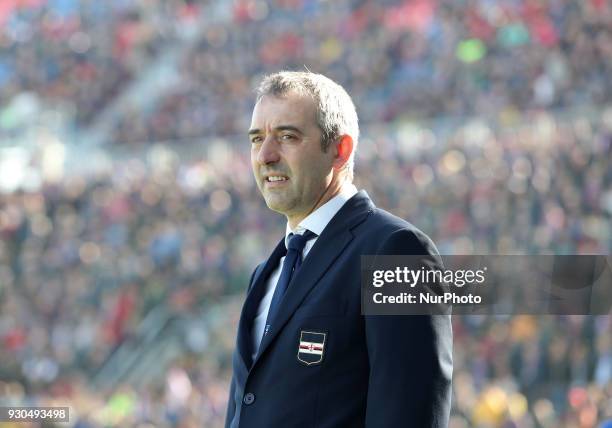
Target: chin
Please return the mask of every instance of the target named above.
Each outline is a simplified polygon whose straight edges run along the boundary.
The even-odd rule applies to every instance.
[[[285,204],[280,200],[276,197],[268,195],[264,197],[266,204],[268,208],[274,211],[280,211],[284,209]]]
[[[290,205],[286,200],[272,196],[273,197],[267,196],[265,199],[266,204],[270,210],[283,214],[287,213],[289,211]]]

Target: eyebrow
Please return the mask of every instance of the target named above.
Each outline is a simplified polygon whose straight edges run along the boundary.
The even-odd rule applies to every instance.
[[[289,125],[282,125],[277,127],[276,128],[275,126],[274,131],[293,131],[298,133],[303,134],[302,130],[297,127]],[[261,129],[256,128],[248,131],[248,135],[260,134],[262,132]]]

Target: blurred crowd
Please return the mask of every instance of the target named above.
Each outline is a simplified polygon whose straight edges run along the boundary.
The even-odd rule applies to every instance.
[[[453,406],[452,428],[489,427],[603,427],[605,421],[612,422],[612,342],[610,334],[612,327],[612,317],[559,316],[546,315],[505,317],[453,316],[454,349]]]
[[[241,300],[222,313],[220,327],[212,332],[211,347],[189,351],[167,375],[166,384],[154,384],[142,392],[124,384],[118,390],[104,391],[87,384],[114,349],[133,334],[137,325],[152,308],[162,305],[179,316],[191,314],[210,302],[225,302],[228,296],[242,293],[251,271],[283,235],[283,218],[267,210],[252,181],[246,136],[244,145],[217,139],[201,149],[203,156],[184,163],[169,154],[115,161],[110,171],[99,171],[87,177],[66,175],[65,180],[0,196],[0,377],[5,394],[20,392],[49,399],[67,397],[81,409],[117,407],[133,420],[148,418],[156,426],[216,426],[223,420],[231,350]],[[451,129],[443,127],[409,126],[365,129],[356,160],[356,185],[367,190],[377,204],[413,222],[433,238],[442,254],[570,254],[609,253],[612,246],[611,219],[612,213],[612,113],[608,110],[591,117],[576,114],[561,118],[548,114],[518,118],[519,126],[498,129],[476,120]],[[612,348],[609,317],[455,317],[455,426],[566,426],[593,427],[589,421],[611,417]],[[178,382],[184,412],[173,412],[172,383]],[[94,414],[89,422],[81,421],[81,427],[98,426],[108,413]],[[113,426],[132,426],[122,419]],[[540,425],[528,425],[527,419],[538,420]],[[168,413],[150,413],[163,407]]]
[[[9,134],[17,126],[22,114],[40,104],[56,110],[70,111],[77,125],[86,125],[150,63],[177,35],[177,29],[192,17],[194,8],[189,1],[177,0],[166,1],[158,0],[138,1],[110,0],[102,2],[86,0],[3,0],[0,5],[0,113],[1,117],[0,134]]]
[[[155,107],[146,111],[132,111],[121,120],[111,141],[138,142],[185,139],[206,135],[242,134],[247,127],[253,96],[253,81],[262,75],[282,68],[307,69],[325,74],[342,84],[354,99],[363,122],[387,122],[408,116],[473,115],[489,116],[508,109],[549,108],[581,103],[597,105],[612,97],[612,85],[606,76],[612,74],[612,10],[609,2],[597,0],[575,1],[522,0],[509,2],[425,0],[356,0],[330,1],[306,0],[244,0],[234,2],[233,19],[207,27],[199,42],[181,64],[181,77],[175,88]]]
[[[252,180],[246,134],[253,101],[253,84],[262,74],[284,68],[309,69],[329,75],[347,88],[359,110],[363,131],[356,162],[356,185],[367,190],[376,204],[414,223],[433,239],[442,254],[609,254],[612,247],[612,110],[601,107],[612,98],[612,5],[606,0],[437,1],[433,0],[236,0],[232,2],[185,0],[0,0],[0,138],[10,134],[33,101],[73,112],[76,127],[86,127],[166,49],[182,43],[180,32],[199,23],[212,5],[227,8],[226,20],[208,23],[179,65],[180,78],[160,100],[143,110],[134,107],[115,123],[108,142],[128,143],[205,138],[186,162],[167,148],[161,154],[114,160],[111,169],[94,169],[87,175],[67,175],[0,195],[0,403],[69,404],[75,410],[71,423],[78,427],[218,427],[224,419],[234,335],[244,289],[252,270],[283,234],[284,219],[266,209]],[[453,427],[594,427],[612,418],[612,321],[610,316],[455,316]],[[214,326],[205,326],[208,345],[188,347],[157,380],[139,387],[124,382],[113,388],[98,387],[91,381],[120,345],[133,338],[144,316],[161,306],[177,317],[195,316],[207,305],[219,307]],[[573,108],[591,106],[589,115]]]
[[[612,96],[612,43],[612,7],[607,0],[519,0],[504,2],[481,0],[452,1],[448,0],[237,0],[230,2],[187,0],[115,0],[104,2],[85,0],[5,0],[0,7],[0,111],[3,117],[0,128],[8,132],[34,98],[49,106],[73,111],[76,125],[83,127],[165,51],[181,44],[180,33],[190,27],[200,35],[177,65],[179,77],[164,96],[143,106],[134,105],[118,117],[108,142],[134,142],[165,141],[215,135],[243,134],[253,98],[252,85],[262,74],[283,68],[308,69],[328,75],[344,85],[356,101],[362,122],[385,122],[410,117],[494,115],[507,110],[553,108],[579,104],[599,105]],[[211,23],[204,19],[213,9],[225,11]]]

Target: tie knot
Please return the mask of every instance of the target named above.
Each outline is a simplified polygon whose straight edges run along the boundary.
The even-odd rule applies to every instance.
[[[290,234],[288,242],[288,250],[294,250],[300,252],[302,251],[307,241],[317,236],[316,234],[308,230],[306,230],[302,235],[298,234]]]

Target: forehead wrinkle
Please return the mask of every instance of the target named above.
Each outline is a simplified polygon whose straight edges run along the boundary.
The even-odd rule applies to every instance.
[[[287,130],[292,130],[303,136],[307,135],[310,128],[316,129],[317,132],[322,133],[317,118],[317,110],[312,97],[293,92],[279,96],[271,94],[265,95],[256,102],[251,124],[252,128],[247,135],[260,135]]]
[[[309,116],[313,123],[317,124],[317,106],[315,101],[311,96],[293,91],[278,96],[271,94],[263,96],[257,103],[260,107],[266,101],[271,109],[280,110],[280,113],[290,121],[300,120],[303,121]],[[296,114],[295,110],[299,109],[301,114]]]

